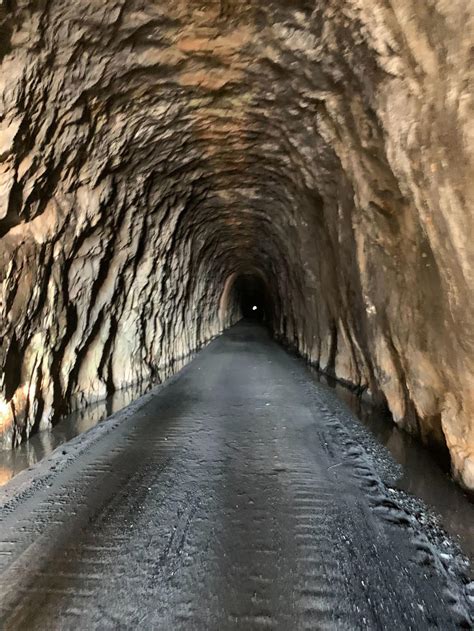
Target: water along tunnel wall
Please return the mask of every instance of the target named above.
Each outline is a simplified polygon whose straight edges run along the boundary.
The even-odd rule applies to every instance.
[[[39,2],[5,2],[0,8],[0,431],[4,446],[11,447],[55,422],[61,415],[134,383],[147,381],[187,358],[245,312],[252,292],[245,278],[261,279],[261,309],[273,333],[323,370],[366,391],[376,401],[388,404],[396,423],[431,444],[447,444],[455,475],[463,485],[474,489],[474,363],[473,140],[472,42],[474,11],[471,0],[433,1],[429,7],[407,0],[386,3],[381,0],[206,0]]]

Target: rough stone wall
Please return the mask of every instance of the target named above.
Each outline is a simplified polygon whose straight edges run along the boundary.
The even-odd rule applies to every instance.
[[[5,443],[18,442],[67,410],[130,383],[158,376],[162,368],[188,355],[234,320],[239,309],[222,310],[238,274],[257,273],[266,281],[275,308],[273,319],[276,333],[325,370],[386,400],[397,422],[427,440],[448,445],[456,475],[464,485],[474,489],[474,259],[473,236],[474,168],[473,63],[474,7],[471,0],[220,0],[85,0],[77,4],[58,0],[4,0],[0,5],[0,353],[1,386],[0,413]]]

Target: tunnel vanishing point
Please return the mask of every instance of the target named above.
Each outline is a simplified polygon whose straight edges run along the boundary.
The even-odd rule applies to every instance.
[[[257,306],[274,335],[323,371],[365,392],[376,403],[388,406],[396,423],[429,444],[449,450],[453,474],[463,486],[474,490],[474,90],[474,6],[471,0],[159,0],[83,0],[2,0],[0,10],[0,432],[4,448],[13,447],[72,410],[132,384],[156,379]]]

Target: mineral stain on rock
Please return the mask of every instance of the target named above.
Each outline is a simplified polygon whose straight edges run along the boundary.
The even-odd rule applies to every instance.
[[[238,278],[254,278],[263,286],[266,319],[276,336],[328,373],[366,390],[374,400],[386,402],[397,424],[427,441],[448,446],[454,475],[465,487],[474,488],[474,291],[473,206],[474,199],[473,44],[474,12],[471,0],[433,1],[429,6],[407,0],[386,3],[379,0],[221,0],[37,2],[3,2],[0,10],[0,430],[5,447],[20,444],[34,431],[49,427],[63,414],[134,383],[153,381],[163,368],[187,357],[241,317]]]

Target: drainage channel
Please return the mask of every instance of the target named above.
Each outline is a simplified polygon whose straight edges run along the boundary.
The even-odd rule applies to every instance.
[[[395,484],[397,488],[421,499],[439,518],[439,522],[444,529],[459,545],[474,567],[474,504],[468,496],[454,481],[432,453],[415,438],[396,426],[389,415],[371,405],[347,388],[334,380],[313,372],[316,380],[333,389],[339,399],[343,400],[357,418],[389,452],[393,458],[401,467],[401,473]]]
[[[0,451],[0,488],[20,472],[31,467],[48,456],[59,446],[90,429],[128,405],[141,396],[152,387],[149,383],[120,390],[103,400],[83,408],[61,419],[52,429],[39,432],[16,448],[8,450]]]

